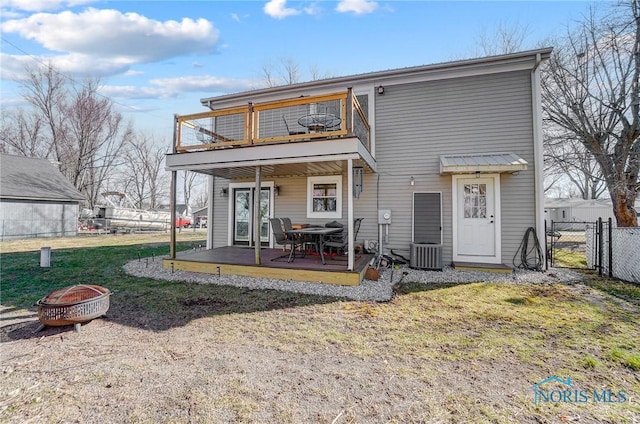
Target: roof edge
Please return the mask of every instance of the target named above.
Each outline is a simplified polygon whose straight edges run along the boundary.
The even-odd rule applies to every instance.
[[[406,76],[425,73],[486,65],[504,64],[532,60],[531,68],[537,67],[538,59],[545,60],[549,58],[553,48],[547,47],[514,53],[461,60],[401,68],[344,76],[293,84],[246,91],[218,96],[207,97],[200,100],[202,106],[206,107],[214,102],[225,102],[245,98],[249,96],[260,96],[280,93],[286,91],[317,88],[343,83],[348,85],[354,82],[362,82],[387,78]]]

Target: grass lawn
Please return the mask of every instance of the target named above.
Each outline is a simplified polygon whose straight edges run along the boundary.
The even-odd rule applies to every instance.
[[[404,283],[396,288],[396,296],[388,303],[359,302],[270,290],[257,290],[137,278],[125,275],[120,267],[130,260],[168,254],[167,236],[140,239],[126,235],[73,241],[55,240],[0,243],[3,311],[35,310],[33,303],[54,289],[80,283],[104,285],[114,292],[108,317],[87,324],[79,333],[57,331],[33,338],[28,331],[38,323],[11,324],[2,331],[4,379],[0,383],[0,422],[70,422],[90,416],[101,422],[413,422],[534,423],[595,422],[636,423],[640,421],[640,359],[639,292],[637,286],[590,276],[585,285],[472,283],[459,285]],[[533,385],[551,376],[571,377],[572,388],[552,382],[540,387],[552,400],[534,403]],[[186,231],[179,235],[179,250],[202,245],[203,235]],[[98,368],[80,352],[91,336],[96,338],[90,349],[110,367]],[[52,268],[39,268],[39,246],[52,246]],[[87,240],[96,244],[76,247]]]

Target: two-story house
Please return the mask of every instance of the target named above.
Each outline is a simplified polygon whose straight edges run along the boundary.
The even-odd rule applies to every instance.
[[[408,259],[417,268],[436,269],[445,264],[476,264],[484,266],[510,266],[528,228],[534,227],[539,240],[544,240],[544,213],[540,87],[540,64],[551,55],[550,47],[519,53],[347,76],[201,99],[205,112],[175,117],[174,151],[166,157],[166,169],[172,172],[174,203],[177,171],[188,170],[210,175],[207,245],[206,253],[176,256],[173,236],[171,256],[164,266],[205,272],[256,275],[344,284],[359,284],[371,259],[365,252],[392,253]],[[287,217],[301,226],[322,226],[333,220],[345,225],[345,257],[321,262],[311,257],[292,261],[271,261],[271,251],[281,251],[268,222],[271,217]],[[356,236],[356,220],[363,217]]]

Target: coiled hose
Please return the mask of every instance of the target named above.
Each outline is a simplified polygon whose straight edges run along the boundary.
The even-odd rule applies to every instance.
[[[543,261],[543,254],[534,227],[529,227],[526,231],[522,241],[516,253],[513,258],[513,265],[518,268],[523,268],[528,270],[539,271],[543,269],[544,262]],[[516,264],[516,258],[520,253],[520,264]],[[531,238],[533,242],[533,247],[529,248],[529,239]]]

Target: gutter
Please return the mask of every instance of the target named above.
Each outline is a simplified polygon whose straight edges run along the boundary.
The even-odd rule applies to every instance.
[[[533,56],[536,60],[533,70],[535,70],[541,61],[549,57],[552,47],[511,54],[470,59],[458,61],[427,65],[416,66],[333,78],[247,91],[219,96],[204,98],[200,100],[202,106],[214,110],[211,104],[246,100],[250,97],[254,99],[280,93],[288,93],[318,88],[337,86],[349,86],[353,84],[378,83],[384,79],[413,76],[426,74],[426,75],[444,71],[470,69],[494,65],[505,65],[511,63],[519,63],[530,61]]]

